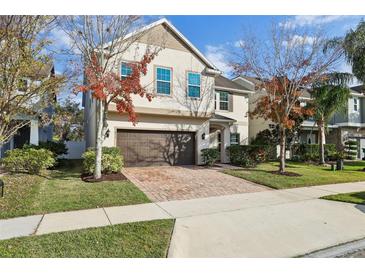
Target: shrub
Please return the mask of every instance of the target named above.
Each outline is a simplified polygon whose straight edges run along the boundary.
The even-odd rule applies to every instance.
[[[102,174],[118,173],[121,169],[123,166],[123,157],[119,148],[115,147],[103,147],[102,150]],[[90,148],[82,155],[84,172],[90,174],[94,173],[95,165],[95,150],[94,148]]]
[[[293,159],[301,161],[318,161],[319,159],[319,145],[317,144],[294,144],[292,147],[292,159]],[[335,159],[337,150],[335,144],[326,144],[324,145],[325,153],[325,157],[327,160],[331,160]]]
[[[50,151],[54,154],[55,157],[65,154],[67,154],[68,150],[64,142],[60,141],[59,142],[51,141],[47,141],[45,142],[39,142],[39,145],[26,145],[23,147],[28,148],[26,147],[37,149],[46,149]]]
[[[213,166],[219,158],[220,157],[220,153],[218,149],[214,148],[206,148],[208,149],[203,149],[201,150],[202,154],[203,160],[206,165]]]
[[[344,145],[345,153],[348,159],[353,160],[355,160],[357,156],[358,152],[357,150],[358,148],[358,142],[354,140],[349,140],[344,143]]]
[[[56,163],[52,152],[48,150],[44,149],[37,149],[28,147],[21,149],[15,149],[7,151],[5,158],[1,161],[4,165],[5,169],[11,172],[17,172],[21,171],[23,172],[27,172],[31,174],[39,174],[41,170],[52,167]]]
[[[276,151],[274,146],[246,145],[231,145],[228,149],[230,158],[230,162],[235,165],[246,167],[253,167],[258,163],[262,162],[276,158]]]

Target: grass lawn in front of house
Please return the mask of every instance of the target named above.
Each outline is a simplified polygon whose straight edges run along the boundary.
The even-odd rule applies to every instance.
[[[73,163],[54,170],[50,170],[41,176],[25,174],[10,174],[2,177],[5,183],[5,188],[4,197],[0,199],[0,219],[22,216],[55,212],[93,208],[137,204],[150,202],[146,195],[128,180],[92,183],[83,182],[80,178],[81,166],[81,162],[71,162]]]
[[[98,228],[94,228],[56,233],[45,235],[23,237],[0,241],[0,257],[23,258],[117,258],[131,258],[135,257],[142,258],[157,258],[166,257],[169,244],[174,223],[174,220],[154,220],[156,221],[140,222],[116,225]]]
[[[337,201],[350,203],[359,204],[365,204],[365,191],[361,192],[343,193],[340,194],[330,195],[322,197],[320,198],[323,199]]]
[[[353,161],[351,162],[345,162],[345,167],[343,171],[331,171],[330,167],[327,167],[311,164],[295,162],[287,162],[286,172],[293,172],[301,175],[302,176],[294,177],[286,176],[270,173],[270,171],[278,170],[279,164],[278,162],[271,162],[259,164],[254,168],[246,168],[235,170],[225,170],[224,173],[241,178],[276,189],[280,189],[311,186],[329,184],[363,181],[365,181],[365,171],[361,171],[365,166],[365,161]]]

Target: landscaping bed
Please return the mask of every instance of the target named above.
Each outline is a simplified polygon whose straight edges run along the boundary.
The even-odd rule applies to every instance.
[[[45,235],[24,237],[0,241],[0,257],[23,258],[96,258],[108,258],[112,257],[119,258],[152,258],[157,258],[166,257],[174,222],[173,220],[159,220],[157,221],[141,222],[126,224],[122,224],[99,228],[94,228],[64,232]]]
[[[279,162],[268,162],[259,164],[254,168],[246,168],[223,171],[227,174],[241,178],[260,184],[277,189],[312,186],[317,185],[352,182],[365,181],[365,172],[361,172],[365,166],[365,161],[354,161],[350,162],[345,162],[345,167],[343,171],[331,171],[331,168],[318,165],[296,162],[287,162],[286,172],[300,175],[298,176],[285,176],[274,173],[278,168]]]
[[[60,167],[53,170],[46,171],[40,175],[18,174],[9,174],[2,177],[5,183],[4,197],[0,199],[0,219],[30,215],[82,209],[115,206],[119,206],[144,203],[150,202],[146,195],[128,180],[106,181],[99,183],[86,183],[81,180],[81,166],[79,162],[66,161],[61,163]]]

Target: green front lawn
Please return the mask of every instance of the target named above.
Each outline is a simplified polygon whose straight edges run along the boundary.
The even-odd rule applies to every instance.
[[[287,166],[286,171],[300,174],[300,177],[292,177],[269,173],[278,169],[278,162],[272,162],[259,164],[256,168],[251,168],[235,170],[225,170],[224,172],[227,174],[238,177],[273,188],[279,189],[310,186],[328,184],[351,182],[361,181],[365,181],[365,172],[361,171],[365,166],[365,161],[356,161],[352,162],[345,162],[345,170],[341,171],[331,171],[330,167],[326,167],[303,163],[291,162],[287,162]]]
[[[359,204],[365,204],[365,192],[352,192],[354,193],[349,193],[330,195],[322,197],[320,198],[323,199],[337,201],[350,203]]]
[[[80,257],[85,258],[108,257],[141,257],[146,258],[153,257],[155,258],[166,257],[174,222],[173,220],[160,220],[156,221],[142,222],[117,225],[99,228],[94,228],[57,233],[45,235],[24,237],[0,241],[0,257],[6,257],[27,258],[31,257],[42,258],[61,258]]]
[[[20,174],[7,175],[2,178],[5,182],[5,193],[4,198],[0,198],[0,219],[37,214],[73,210],[102,207],[117,206],[143,203],[150,202],[144,193],[137,188],[134,184],[127,180],[121,181],[90,183],[83,182],[80,178],[80,163],[72,165],[67,165],[59,169],[49,171],[43,176]]]

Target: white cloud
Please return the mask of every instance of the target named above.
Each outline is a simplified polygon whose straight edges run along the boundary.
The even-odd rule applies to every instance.
[[[229,66],[228,55],[227,51],[226,51],[224,46],[220,45],[216,46],[211,45],[207,45],[206,48],[205,55],[207,58],[209,60],[220,70],[224,73],[222,74],[228,75],[231,71],[231,67]]]
[[[52,30],[51,35],[54,42],[54,45],[58,48],[70,48],[72,45],[72,41],[68,35],[65,32],[58,28],[56,28]]]
[[[238,40],[233,43],[234,47],[239,48],[243,46],[244,45],[244,41],[242,40]]]
[[[298,15],[284,22],[279,23],[279,25],[288,28],[302,27],[309,26],[316,26],[330,23],[336,21],[342,20],[348,17],[349,16],[331,15],[323,15],[319,16],[307,15]]]
[[[338,69],[337,67],[338,72],[343,72],[352,73],[352,68],[350,64],[349,64],[345,61],[343,61],[338,67]],[[361,85],[362,83],[355,77],[354,76],[352,83],[351,81],[350,86],[352,86]]]

